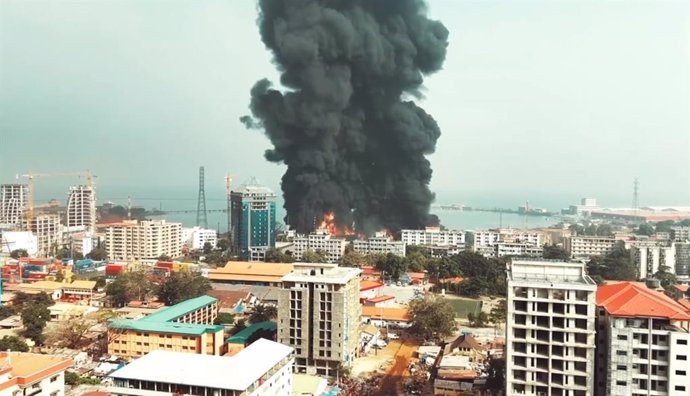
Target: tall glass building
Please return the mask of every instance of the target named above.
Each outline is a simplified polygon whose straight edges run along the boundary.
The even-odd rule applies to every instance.
[[[233,252],[239,255],[241,259],[251,261],[264,261],[266,249],[275,247],[276,213],[276,194],[267,187],[260,185],[253,179],[251,182],[241,186],[238,191],[232,191],[229,198],[230,202],[230,228]]]

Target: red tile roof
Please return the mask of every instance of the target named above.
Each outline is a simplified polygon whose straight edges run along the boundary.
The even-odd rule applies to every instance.
[[[367,280],[363,280],[361,281],[360,282],[360,291],[365,291],[374,289],[379,288],[383,286],[382,282]]]
[[[681,305],[688,311],[690,311],[690,299],[689,299],[685,298],[687,299],[683,299],[676,301]]]
[[[368,302],[377,303],[386,301],[391,300],[396,298],[394,296],[386,295],[381,295],[379,296],[365,300]]]
[[[675,320],[690,321],[690,314],[684,307],[662,293],[632,282],[621,282],[621,283],[599,286],[596,295],[596,301],[598,306],[602,306],[608,311],[609,315],[621,317],[644,317],[665,318]]]

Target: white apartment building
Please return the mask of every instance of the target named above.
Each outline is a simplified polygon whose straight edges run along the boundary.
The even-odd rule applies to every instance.
[[[465,244],[461,245],[432,245],[424,246],[425,250],[429,253],[430,257],[435,258],[449,257],[456,255],[465,250]]]
[[[401,241],[407,245],[442,246],[451,245],[456,246],[465,244],[465,232],[458,230],[441,230],[440,227],[427,227],[423,230],[407,229],[401,230]]]
[[[31,231],[5,231],[0,233],[0,253],[5,253],[10,254],[13,250],[22,249],[26,250],[30,257],[35,257],[38,252],[38,239]]]
[[[72,360],[61,356],[14,352],[0,352],[0,396],[17,396],[21,395],[32,396],[65,396],[65,389],[64,373],[66,369],[72,366]]]
[[[543,257],[543,246],[535,245],[529,243],[513,242],[500,242],[494,245],[495,250],[493,255],[496,257],[517,257],[522,256],[539,257]]]
[[[360,337],[359,328],[361,313],[361,306],[359,302],[360,290],[360,269],[356,268],[339,267],[331,264],[315,264],[301,266],[283,277],[278,299],[278,342],[294,348],[295,366],[297,372],[308,372],[306,374],[335,375],[335,370],[340,366],[351,366],[358,350]]]
[[[673,246],[661,246],[657,244],[634,244],[630,246],[630,255],[638,270],[639,278],[642,279],[653,276],[660,268],[666,266],[671,273],[675,273],[675,250]]]
[[[685,308],[662,293],[631,281],[600,286],[597,291],[597,353],[595,377],[597,395],[624,396],[640,396],[644,395],[667,396],[690,396],[690,337],[689,329],[690,315]]]
[[[480,230],[472,233],[473,237],[473,245],[475,251],[480,252],[483,248],[488,247],[492,247],[500,241],[500,233],[496,230]]]
[[[21,229],[26,223],[24,217],[24,213],[26,209],[28,198],[28,187],[24,184],[2,184],[0,187],[0,225],[10,225],[17,229]]]
[[[135,360],[126,366],[110,374],[113,385],[108,390],[113,396],[147,396],[192,395],[225,396],[292,396],[293,366],[292,348],[266,339],[261,338],[233,356],[217,356],[158,350],[149,353]]]
[[[406,253],[406,243],[402,241],[396,241],[391,237],[383,233],[376,233],[376,235],[365,240],[354,240],[353,245],[354,251],[367,255],[368,254],[385,254],[390,253],[404,257]]]
[[[70,193],[68,198],[66,224],[67,227],[85,227],[86,232],[95,233],[96,217],[96,203],[95,188],[88,186],[81,185],[70,187]]]
[[[540,247],[545,243],[545,237],[543,232],[527,229],[502,228],[498,230],[500,242],[529,244]]]
[[[345,239],[333,237],[324,230],[318,230],[308,235],[295,237],[293,241],[293,246],[289,249],[292,253],[294,259],[298,261],[302,260],[302,256],[307,250],[315,251],[319,250],[325,253],[327,258],[326,262],[333,263],[341,259],[345,252],[345,249],[348,243]]]
[[[126,220],[122,222],[104,225],[105,244],[110,260],[125,260],[154,259],[162,255],[166,255],[173,258],[181,256],[182,240],[182,228],[180,223],[169,223],[164,220],[150,221]]]
[[[218,238],[217,230],[209,229],[205,229],[197,226],[195,227],[182,229],[182,239],[184,245],[194,250],[203,249],[203,248],[207,242],[214,248],[216,247]]]
[[[571,258],[576,259],[587,259],[592,256],[604,256],[613,250],[617,242],[615,238],[610,237],[588,236],[572,236],[565,239],[565,250],[569,253]]]
[[[677,242],[672,244],[675,250],[675,261],[676,265],[675,269],[675,273],[677,277],[686,279],[690,277],[690,242]]]
[[[513,260],[507,271],[508,280],[506,334],[506,395],[594,396],[592,373],[594,369],[595,345],[595,302],[596,284],[586,273],[584,264],[566,262]]]
[[[674,242],[683,242],[690,241],[690,227],[686,226],[675,226],[671,227],[671,236]]]
[[[61,242],[61,227],[59,215],[49,214],[41,214],[33,216],[30,227],[30,231],[36,236],[38,244],[38,255],[46,257],[51,255]]]

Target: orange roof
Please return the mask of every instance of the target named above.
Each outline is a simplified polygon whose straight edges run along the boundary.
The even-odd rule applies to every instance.
[[[621,282],[621,283],[599,286],[596,295],[596,301],[598,306],[603,306],[610,315],[622,317],[644,317],[665,318],[675,320],[690,321],[690,315],[684,307],[662,293],[650,289],[644,286],[630,282]]]
[[[427,277],[427,274],[424,272],[408,272],[408,276],[409,275],[411,279],[423,279]]]
[[[61,356],[15,352],[11,352],[8,356],[8,352],[0,352],[0,359],[5,364],[9,364],[11,367],[12,378],[8,381],[0,384],[0,389],[5,389],[15,384],[25,386],[40,380],[53,376],[66,369],[72,365],[72,360]]]
[[[210,271],[208,277],[211,280],[243,281],[264,282],[280,282],[281,278],[291,272],[294,268],[294,264],[284,263],[243,262],[236,262],[230,261],[224,267],[215,269]]]
[[[451,278],[445,278],[439,279],[438,283],[454,283],[452,284],[460,283],[465,279],[461,277],[453,277]]]
[[[382,307],[368,306],[362,306],[362,315],[374,319],[392,320],[399,321],[411,321],[411,315],[409,309],[405,308]]]
[[[684,307],[687,311],[690,311],[690,299],[685,298],[687,299],[681,299],[677,301],[680,305]]]
[[[381,282],[369,280],[361,280],[360,283],[360,291],[365,291],[370,290],[384,286],[382,282]]]
[[[686,293],[690,287],[690,285],[681,285],[677,284],[672,286],[674,287],[674,288],[684,293]]]
[[[365,301],[375,303],[387,301],[395,298],[394,296],[386,295],[381,295],[376,297],[368,299]]]
[[[361,268],[363,272],[361,273],[364,275],[381,275],[381,272],[375,269],[375,267],[371,266],[362,266]]]

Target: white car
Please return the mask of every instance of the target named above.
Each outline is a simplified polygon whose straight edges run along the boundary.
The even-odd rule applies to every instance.
[[[399,335],[398,335],[394,333],[388,333],[387,336],[388,338],[393,340],[400,339]]]

